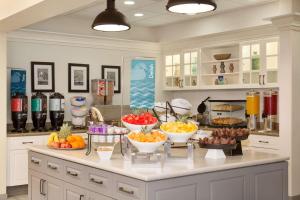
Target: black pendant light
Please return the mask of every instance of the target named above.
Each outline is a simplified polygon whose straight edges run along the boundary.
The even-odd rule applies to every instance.
[[[202,13],[210,11],[216,10],[217,6],[216,3],[212,0],[169,0],[166,6],[166,9],[171,12],[185,14],[195,14]]]
[[[115,8],[115,0],[107,0],[107,8],[96,17],[92,25],[92,28],[96,30],[104,31],[109,32],[123,31],[128,30],[131,28],[125,16]]]

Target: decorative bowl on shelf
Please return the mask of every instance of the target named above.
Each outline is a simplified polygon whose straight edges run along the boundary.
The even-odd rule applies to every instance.
[[[142,131],[140,130],[145,129],[145,131],[150,131],[156,126],[157,122],[153,124],[144,125],[140,125],[132,124],[126,122],[122,120],[122,122],[125,127],[131,131]]]
[[[164,139],[156,142],[144,142],[138,141],[134,139],[132,139],[131,135],[134,134],[138,133],[137,131],[133,131],[127,135],[128,140],[130,141],[132,145],[136,147],[139,152],[144,153],[151,153],[155,152],[158,148],[166,142],[167,138],[167,136],[163,133],[159,133],[162,134],[164,135]]]
[[[214,57],[216,60],[226,60],[230,58],[231,56],[231,54],[229,53],[225,53],[223,54],[215,54]]]

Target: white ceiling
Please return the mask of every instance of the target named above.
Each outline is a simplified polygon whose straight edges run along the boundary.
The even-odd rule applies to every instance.
[[[249,6],[261,4],[268,2],[274,1],[276,0],[214,0],[217,4],[217,11],[213,12],[196,15],[191,16],[171,13],[165,10],[165,6],[168,0],[134,0],[136,5],[125,5],[123,0],[116,0],[116,6],[118,10],[125,14],[131,24],[141,26],[149,27],[162,26],[162,25],[174,23],[186,20],[203,17],[209,15],[220,12],[229,11],[231,10]],[[106,8],[106,1],[101,1],[100,3],[94,4],[90,7],[77,11],[67,14],[68,17],[79,17],[91,21],[102,11]],[[142,13],[145,15],[142,17],[135,17],[134,14],[136,13]]]

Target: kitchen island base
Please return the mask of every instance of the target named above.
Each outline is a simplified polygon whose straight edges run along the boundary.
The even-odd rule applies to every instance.
[[[99,169],[62,159],[31,151],[29,153],[29,200],[114,200],[112,199],[121,200],[255,200],[288,200],[288,166],[286,161],[258,165],[205,173],[154,180],[146,181]]]

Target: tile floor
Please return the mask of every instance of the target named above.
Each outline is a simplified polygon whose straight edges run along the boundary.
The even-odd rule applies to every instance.
[[[20,195],[16,196],[13,196],[8,198],[7,200],[28,200],[28,195]]]

